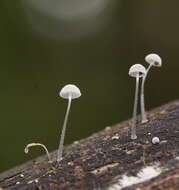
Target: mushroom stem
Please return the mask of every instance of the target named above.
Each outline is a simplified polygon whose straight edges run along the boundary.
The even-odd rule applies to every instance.
[[[63,150],[64,142],[65,135],[66,129],[67,124],[70,110],[72,97],[70,95],[68,99],[68,104],[66,113],[64,121],[61,135],[59,147],[58,149],[57,162],[60,162],[62,159]]]
[[[133,116],[132,124],[131,135],[131,139],[137,139],[136,130],[136,122],[137,108],[138,97],[139,85],[139,73],[136,77],[136,81],[135,94],[134,101]]]
[[[141,106],[141,117],[142,123],[146,123],[148,120],[146,114],[145,107],[144,92],[144,86],[146,79],[147,75],[149,71],[152,66],[152,64],[149,64],[148,69],[147,67],[146,73],[143,77],[141,87],[141,94],[140,98]]]
[[[41,146],[45,151],[47,155],[49,162],[53,162],[52,161],[50,157],[50,155],[47,148],[46,147],[46,146],[40,143],[31,143],[29,144],[25,147],[24,152],[27,154],[29,152],[29,148],[35,146]]]

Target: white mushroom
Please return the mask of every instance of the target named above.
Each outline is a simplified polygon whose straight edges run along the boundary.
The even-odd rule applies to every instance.
[[[135,94],[134,101],[133,116],[132,124],[131,135],[131,139],[135,139],[137,138],[136,131],[136,123],[137,107],[138,98],[139,84],[139,78],[145,76],[146,72],[146,71],[145,67],[140,64],[136,64],[132,66],[131,66],[129,70],[129,74],[131,77],[135,77],[136,79],[136,85]]]
[[[61,90],[59,94],[61,97],[65,99],[69,99],[71,96],[71,99],[75,99],[80,97],[81,95],[80,89],[76,86],[71,84],[64,86]]]
[[[66,129],[67,124],[70,110],[71,104],[72,99],[75,99],[80,97],[81,95],[80,89],[76,86],[71,84],[64,86],[61,90],[59,94],[62,98],[67,99],[68,99],[68,104],[66,113],[63,125],[60,141],[59,147],[58,149],[57,162],[59,162],[62,158],[63,151],[64,141]]]
[[[153,66],[160,67],[162,66],[162,61],[160,56],[156,54],[152,53],[153,54],[150,54],[145,57],[145,61],[151,65]]]
[[[46,152],[49,162],[53,162],[52,161],[50,157],[50,155],[47,148],[46,147],[46,146],[40,143],[31,143],[29,144],[25,147],[24,152],[27,154],[29,152],[29,148],[35,146],[41,146]]]
[[[159,67],[163,66],[162,65],[162,60],[160,56],[156,54],[152,53],[153,54],[150,54],[145,57],[145,60],[148,64],[149,62],[149,65],[146,71],[146,73],[143,77],[141,88],[141,94],[140,98],[141,104],[141,113],[142,123],[146,123],[148,121],[146,115],[145,108],[144,93],[144,86],[147,75],[149,71],[152,66]]]
[[[161,143],[160,142],[160,141],[159,137],[153,137],[152,139],[152,143],[155,144]]]

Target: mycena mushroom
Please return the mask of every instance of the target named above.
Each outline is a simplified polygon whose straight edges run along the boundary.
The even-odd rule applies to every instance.
[[[48,150],[45,145],[44,145],[40,143],[31,143],[29,144],[25,147],[24,152],[27,154],[29,152],[29,148],[35,146],[40,146],[44,149],[46,153],[48,158],[48,162],[51,163],[52,161],[50,157],[49,151]]]
[[[67,99],[68,99],[68,104],[66,112],[61,134],[60,142],[57,155],[57,161],[58,163],[61,159],[62,160],[63,151],[64,141],[66,129],[67,124],[70,110],[71,106],[72,99],[75,99],[80,97],[81,95],[80,89],[76,86],[71,84],[64,86],[61,90],[59,94],[62,98]]]
[[[156,54],[152,53],[153,54],[150,54],[145,57],[145,60],[148,64],[149,62],[149,65],[146,71],[146,73],[143,77],[141,88],[140,103],[141,101],[141,113],[142,123],[146,123],[148,120],[146,116],[145,106],[144,95],[144,86],[146,79],[147,75],[149,71],[152,66],[159,67],[163,66],[162,65],[162,60],[160,56]]]
[[[159,137],[153,137],[152,139],[152,143],[155,144],[159,144],[160,142],[160,141]]]
[[[137,139],[136,130],[136,123],[137,107],[138,99],[139,83],[139,78],[145,76],[146,72],[146,71],[145,67],[140,64],[136,64],[132,66],[131,66],[129,70],[129,74],[131,77],[135,77],[136,79],[135,95],[134,100],[133,116],[132,122],[131,137],[131,139]]]

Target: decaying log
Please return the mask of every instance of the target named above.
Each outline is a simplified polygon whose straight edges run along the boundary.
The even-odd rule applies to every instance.
[[[139,118],[137,128],[137,134],[138,138],[135,140],[130,140],[130,120],[116,125],[112,127],[108,127],[104,130],[85,139],[71,145],[65,148],[63,159],[58,166],[56,162],[56,151],[50,154],[55,162],[48,164],[46,156],[43,156],[6,172],[0,174],[0,190],[74,190],[95,190],[103,189],[107,190],[120,189],[130,190],[135,189],[139,190],[142,189],[149,190],[153,189],[160,190],[179,190],[179,100],[156,109],[148,113],[149,123],[141,124]],[[152,144],[152,137],[160,137],[160,144]]]

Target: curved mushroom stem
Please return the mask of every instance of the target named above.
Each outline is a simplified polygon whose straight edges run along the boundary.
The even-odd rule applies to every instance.
[[[71,100],[72,100],[71,96],[69,96],[67,109],[64,121],[61,135],[60,142],[58,150],[57,161],[58,162],[62,160],[63,148],[64,144],[64,140],[66,129],[67,124],[70,110],[71,104]]]
[[[139,73],[136,77],[136,81],[135,94],[134,101],[133,116],[132,124],[131,135],[131,139],[137,139],[136,130],[136,122],[137,108],[138,97],[139,85]]]
[[[45,145],[38,143],[31,143],[29,144],[25,147],[24,152],[27,154],[29,152],[29,148],[35,146],[41,146],[46,152],[49,162],[53,162],[52,161],[50,157],[50,155],[48,151],[48,150]]]
[[[140,98],[141,108],[141,119],[142,121],[140,122],[145,123],[148,121],[146,114],[145,108],[144,93],[144,86],[146,79],[147,75],[149,71],[152,66],[152,64],[150,64],[147,69],[146,72],[146,73],[143,77],[141,87],[141,94]]]

